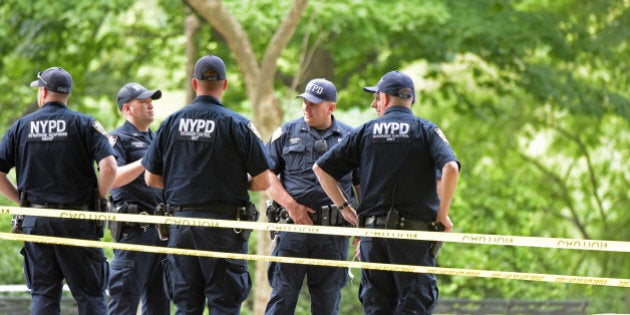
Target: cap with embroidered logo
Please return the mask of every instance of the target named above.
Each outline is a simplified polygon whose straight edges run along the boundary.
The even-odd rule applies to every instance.
[[[140,84],[135,82],[131,82],[124,85],[119,91],[117,95],[117,99],[118,107],[122,110],[123,105],[134,99],[143,99],[150,98],[154,100],[161,98],[162,94],[161,90],[149,90],[145,87]]]
[[[43,87],[50,91],[59,93],[70,94],[72,87],[72,77],[67,71],[60,67],[51,67],[37,74],[37,80],[31,82],[30,85],[32,87]]]
[[[380,92],[401,98],[412,98],[415,96],[414,85],[413,80],[407,75],[397,70],[395,71],[391,71],[385,74],[379,81],[376,86],[370,86],[362,88],[364,91],[373,93]]]
[[[226,68],[224,63],[222,59],[216,56],[212,55],[208,55],[203,57],[202,57],[196,62],[194,70],[194,77],[199,80],[209,81],[220,80],[225,80],[226,76]]]
[[[321,78],[317,78],[310,81],[306,84],[305,92],[295,97],[305,99],[312,103],[317,104],[325,101],[334,102],[337,100],[337,91],[335,85],[331,82],[325,79]]]

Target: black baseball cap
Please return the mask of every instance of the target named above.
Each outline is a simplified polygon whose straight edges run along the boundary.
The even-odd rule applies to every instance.
[[[225,80],[226,76],[226,68],[224,63],[222,59],[216,56],[212,55],[208,55],[203,57],[202,57],[196,62],[194,70],[194,77],[200,80],[208,81],[221,80]],[[203,74],[209,70],[213,70],[214,73],[211,76]]]
[[[302,98],[307,100],[312,103],[317,104],[326,101],[335,102],[337,99],[337,93],[335,85],[331,82],[325,79],[321,78],[317,78],[309,81],[305,88],[304,93],[300,94],[295,98]]]
[[[122,110],[123,105],[134,99],[141,99],[150,98],[154,100],[161,98],[162,94],[161,90],[149,90],[145,87],[140,84],[135,82],[131,82],[124,85],[119,91],[117,95],[117,99],[118,107]]]
[[[373,93],[380,92],[401,98],[412,98],[415,96],[414,85],[413,80],[407,75],[397,70],[386,73],[375,86],[362,87],[364,91]],[[411,93],[404,93],[407,91],[400,91],[403,89],[411,89]]]
[[[37,74],[37,80],[31,82],[30,85],[32,87],[43,87],[50,91],[59,93],[70,94],[72,87],[72,77],[67,71],[60,67],[51,67]]]

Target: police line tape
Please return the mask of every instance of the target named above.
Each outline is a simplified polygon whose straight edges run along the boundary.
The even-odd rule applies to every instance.
[[[21,207],[0,206],[0,215],[26,215],[58,218],[130,222],[150,224],[169,224],[224,228],[248,229],[283,232],[290,232],[347,236],[390,238],[478,244],[517,246],[601,251],[618,252],[630,252],[630,242],[598,240],[585,240],[562,238],[532,237],[502,235],[434,232],[420,231],[359,228],[327,226],[286,224],[197,218],[149,215],[113,213],[107,213],[88,211],[65,210]]]
[[[183,255],[212,258],[261,261],[282,263],[303,264],[332,267],[356,268],[389,271],[436,274],[455,276],[477,277],[544,282],[579,284],[605,286],[630,287],[630,279],[606,278],[529,273],[483,270],[420,266],[364,262],[356,261],[343,261],[324,259],[300,258],[290,257],[246,254],[219,252],[155,246],[107,242],[91,240],[65,238],[48,236],[17,234],[0,232],[0,239],[41,243],[53,245],[68,245],[85,247],[106,248],[121,250],[138,251],[165,254]]]

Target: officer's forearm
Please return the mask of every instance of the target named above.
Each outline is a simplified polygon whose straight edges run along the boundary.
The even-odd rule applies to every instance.
[[[316,164],[313,165],[313,170],[317,177],[319,182],[326,193],[333,203],[338,206],[346,202],[345,198],[337,184],[337,180],[331,176],[322,169]]]
[[[3,172],[0,172],[0,192],[6,196],[8,198],[13,201],[17,204],[19,204],[19,199],[17,187],[15,185],[7,176],[7,174]]]
[[[147,185],[147,186],[162,189],[164,189],[164,186],[163,177],[159,175],[151,173],[152,172],[146,171],[145,172],[145,181]]]
[[[136,161],[123,166],[118,166],[115,179],[112,185],[112,188],[117,188],[128,184],[134,180],[139,176],[140,176],[145,169],[141,163],[142,159]]]
[[[270,178],[270,187],[265,192],[275,201],[283,207],[288,210],[292,208],[298,204],[295,200],[284,188],[278,177],[274,174]]]
[[[109,191],[114,180],[116,176],[117,165],[114,156],[109,156],[100,160],[98,164],[99,168],[98,186],[99,194],[100,198],[106,198]]]
[[[263,191],[267,190],[270,186],[270,178],[275,175],[270,170],[266,170],[261,173],[253,177],[250,182],[249,189],[249,190],[254,191]]]
[[[450,206],[451,201],[454,194],[458,179],[458,175],[459,171],[458,166],[456,162],[449,162],[443,167],[442,172],[441,188],[440,205],[437,216],[438,216],[438,219],[447,217]]]

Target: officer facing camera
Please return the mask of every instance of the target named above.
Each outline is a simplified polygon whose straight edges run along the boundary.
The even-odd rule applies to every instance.
[[[144,180],[144,168],[141,161],[156,134],[149,128],[154,119],[154,106],[153,101],[161,98],[162,94],[161,90],[150,90],[138,83],[130,82],[121,87],[117,95],[118,107],[125,121],[120,127],[110,132],[110,138],[117,155],[118,172],[112,188],[111,199],[113,206],[111,210],[116,213],[153,215],[157,206],[162,200],[162,191],[147,186]],[[161,262],[166,258],[165,254],[136,251],[116,250],[110,267],[109,290],[110,294],[109,307],[109,314],[135,314],[141,299],[143,314],[170,314],[169,299],[163,289],[163,267]],[[109,223],[112,238],[119,243],[155,246],[166,246],[166,241],[162,240],[155,225],[122,221]]]
[[[352,128],[335,119],[332,113],[336,108],[337,92],[333,83],[325,79],[312,79],[306,86],[304,93],[297,96],[302,102],[303,117],[284,124],[276,130],[267,146],[275,165],[272,170],[277,176],[272,177],[271,186],[266,192],[274,199],[273,215],[276,220],[291,224],[341,226],[352,223],[344,220],[340,210],[325,194],[312,171],[312,163],[347,135]],[[343,268],[335,268],[271,262],[269,266],[269,282],[272,288],[271,297],[266,309],[266,314],[294,314],[304,278],[308,278],[307,284],[311,295],[312,313],[317,314],[337,314],[341,297],[340,291],[347,281],[347,270]],[[314,235],[286,232],[273,233],[273,256],[284,256],[346,260],[348,255],[348,237],[329,235]],[[349,173],[339,182],[349,199],[348,203],[354,201],[353,183],[358,181]]]

